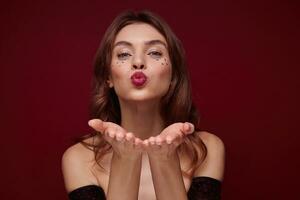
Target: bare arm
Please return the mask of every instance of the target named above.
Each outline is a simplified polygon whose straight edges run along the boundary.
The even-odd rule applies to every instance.
[[[127,133],[124,129],[117,125],[109,122],[103,122],[99,120],[93,120],[88,123],[92,127],[96,130],[101,132],[106,140],[112,145],[113,149],[113,154],[111,164],[110,174],[107,195],[107,200],[120,200],[118,199],[127,200],[131,200],[138,199],[138,195],[140,179],[141,167],[141,160],[142,156],[141,149],[142,141],[134,137],[133,133]]]
[[[89,125],[103,134],[105,140],[107,140],[112,146],[114,151],[113,152],[111,163],[110,175],[106,199],[112,199],[116,200],[121,199],[128,199],[133,200],[138,198],[139,183],[141,168],[141,147],[142,141],[134,137],[132,133],[128,133],[123,129],[117,125],[109,122],[103,122],[100,120],[90,120]],[[98,181],[88,163],[94,160],[94,155],[92,151],[88,150],[80,144],[76,144],[69,148],[67,150],[64,154],[62,160],[62,170],[64,178],[66,190],[69,193],[84,186],[93,185],[98,185]],[[90,196],[87,198],[96,198],[97,194],[93,193],[90,194],[96,196]]]
[[[186,192],[183,182],[178,154],[174,149],[182,142],[182,138],[193,131],[193,126],[191,126],[190,130],[181,123],[177,123],[168,127],[158,136],[150,138],[145,143],[148,148],[148,152],[153,180],[155,187],[156,195],[158,200],[171,199],[176,199],[180,200],[187,199]],[[200,166],[194,173],[194,177],[204,176],[205,177],[210,177],[221,181],[223,180],[225,163],[225,149],[223,141],[215,135],[207,132],[201,132],[200,137],[207,147],[208,153],[206,158]],[[202,189],[198,187],[197,192],[202,191]],[[164,143],[170,144],[167,147]],[[179,133],[178,130],[182,130]]]
[[[157,199],[162,200],[166,200],[170,199],[177,200],[187,200],[187,193],[184,184],[181,171],[179,159],[177,152],[177,147],[182,141],[186,134],[192,133],[194,128],[192,124],[186,123],[176,123],[172,125],[163,130],[163,132],[158,136],[149,138],[149,140],[144,141],[144,145],[147,146],[147,150],[149,158],[152,176]]]
[[[107,198],[109,200],[111,199],[116,200],[121,199],[127,200],[125,199],[131,200],[138,199],[139,184],[140,180],[141,166],[141,156],[133,159],[123,158],[125,157],[119,157],[118,155],[114,154],[112,158],[111,166],[111,170],[108,187]]]
[[[186,191],[183,180],[180,166],[179,159],[177,153],[172,154],[168,159],[160,159],[154,156],[149,156],[149,158],[153,180],[155,190],[157,199],[162,200],[168,199],[179,200],[186,200],[187,198]]]

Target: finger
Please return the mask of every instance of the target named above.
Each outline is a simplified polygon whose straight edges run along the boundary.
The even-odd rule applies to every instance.
[[[134,140],[134,136],[133,133],[130,132],[125,134],[127,135],[124,137],[126,137],[126,141],[131,142],[135,141]]]
[[[154,138],[153,136],[149,138],[149,147],[150,149],[148,150],[156,150],[160,149],[161,146],[159,145],[157,145],[156,140],[157,140],[155,136]]]
[[[149,140],[147,139],[143,141],[143,145],[146,147],[150,146],[149,145]]]
[[[112,144],[112,143],[115,139],[116,134],[114,130],[105,129],[107,130],[104,132],[104,139],[111,144]]]
[[[170,136],[167,136],[166,138],[166,142],[167,144],[171,144],[173,140],[174,139]]]
[[[112,145],[112,144],[114,141],[114,139],[108,136],[105,136],[104,138],[108,143]]]
[[[124,141],[125,143],[125,148],[133,148],[135,147],[135,143],[133,142],[135,142],[135,138],[133,134],[134,133],[129,132],[127,133],[125,133]]]
[[[176,134],[167,136],[166,139],[166,143],[169,144],[173,144],[175,142],[179,142],[181,139],[182,138],[180,133],[178,133]]]
[[[109,128],[105,130],[105,135],[106,135],[112,139],[115,139],[116,137],[116,130],[111,128]]]
[[[161,132],[160,135],[161,136],[165,137],[169,135],[173,135],[175,131],[176,133],[178,130],[184,133],[185,135],[184,124],[185,123],[177,122],[179,123],[175,123],[170,125]]]
[[[172,141],[172,145],[173,144],[176,146],[180,145],[182,143],[183,139],[182,133],[179,133],[176,138]]]
[[[88,121],[88,125],[98,131],[103,132],[104,132],[103,121],[99,119],[93,119]]]
[[[133,134],[133,133],[130,132],[125,134],[125,140],[124,138],[125,144],[126,146],[132,148],[134,148],[135,144],[135,138]]]
[[[123,132],[119,131],[117,131],[116,134],[116,140],[120,142],[123,142],[125,138],[125,134]]]
[[[153,136],[149,138],[149,143],[152,145],[156,144],[155,143],[155,136],[154,138]]]
[[[125,131],[125,129],[117,124],[109,122],[115,127],[116,127],[117,130],[120,131],[124,132],[125,135],[127,131]]]
[[[141,149],[143,145],[143,141],[138,138],[134,138],[134,144],[135,148],[140,149]]]
[[[162,145],[163,139],[159,136],[158,135],[155,139],[156,146],[157,145]]]
[[[102,132],[100,133],[105,133],[106,130],[109,126],[108,122],[105,122],[99,119],[93,119],[88,121],[88,125],[97,131]]]
[[[189,133],[194,133],[195,129],[195,126],[191,123],[189,123],[190,127],[190,129]]]
[[[184,134],[190,134],[194,132],[194,125],[191,123],[186,122],[183,124],[182,131]]]

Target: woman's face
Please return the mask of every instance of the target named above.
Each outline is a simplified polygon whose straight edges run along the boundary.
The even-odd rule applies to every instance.
[[[172,72],[172,68],[168,52],[167,43],[164,37],[152,26],[144,23],[136,23],[125,26],[117,35],[113,47],[111,70],[109,81],[110,86],[114,88],[116,93],[120,99],[125,100],[141,101],[150,100],[158,100],[167,93],[171,80]]]

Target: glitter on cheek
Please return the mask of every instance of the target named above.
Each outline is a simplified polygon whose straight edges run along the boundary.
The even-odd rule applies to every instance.
[[[121,66],[120,62],[116,61],[116,66],[119,67]]]
[[[116,66],[119,66],[120,68],[121,64],[122,63],[123,65],[124,61],[118,62],[120,61],[116,61]]]
[[[167,67],[168,63],[166,58],[162,59],[165,61],[161,62],[161,65],[166,65]]]

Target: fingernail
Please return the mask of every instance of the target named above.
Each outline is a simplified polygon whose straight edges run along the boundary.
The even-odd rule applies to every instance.
[[[166,143],[169,144],[173,143],[172,142],[171,138],[169,137],[166,138]]]
[[[88,121],[88,125],[92,126],[97,124],[97,121],[99,123],[103,121],[99,119],[92,119]]]
[[[88,123],[89,126],[93,126],[94,120],[89,120]]]
[[[190,131],[193,132],[194,132],[194,125],[190,123]]]

